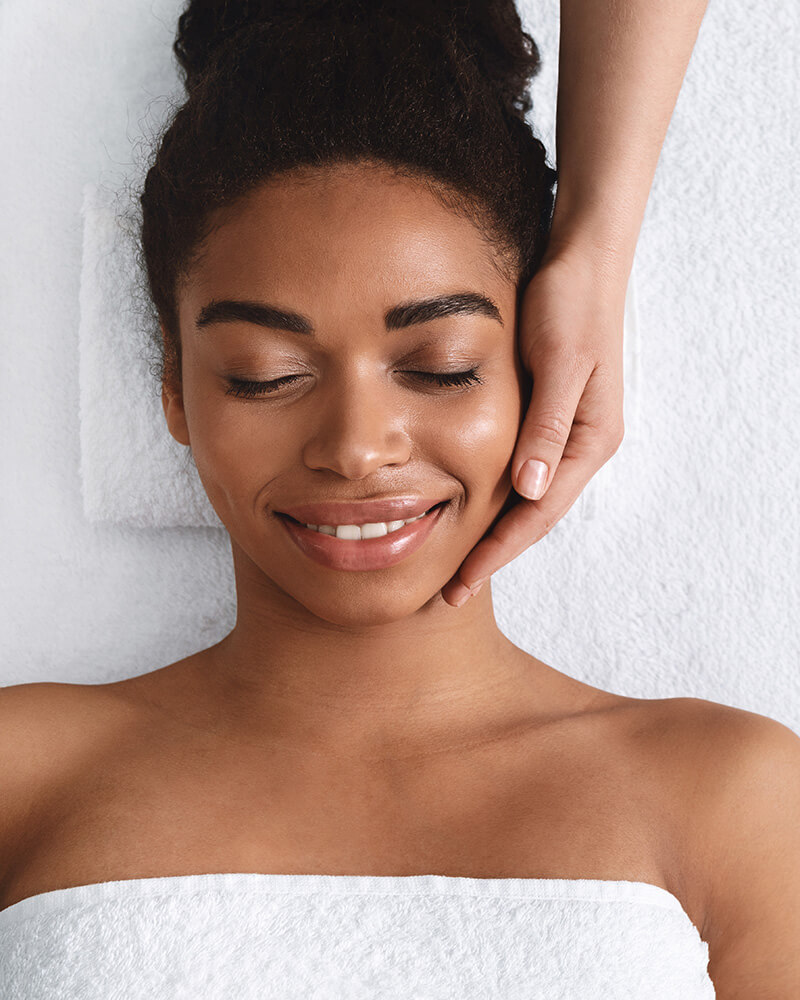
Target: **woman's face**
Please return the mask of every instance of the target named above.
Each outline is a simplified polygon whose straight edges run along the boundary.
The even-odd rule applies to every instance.
[[[182,389],[163,398],[170,433],[191,449],[203,485],[232,542],[239,601],[280,602],[280,607],[341,625],[380,624],[398,620],[437,602],[450,613],[439,592],[501,511],[511,491],[510,462],[525,403],[526,379],[516,347],[516,286],[493,266],[493,251],[470,222],[447,209],[420,183],[377,166],[350,164],[272,180],[214,217],[217,224],[179,295]],[[443,505],[402,535],[425,539],[410,553],[399,540],[342,541],[294,524],[284,514],[306,504],[357,501],[389,497],[423,498]],[[463,308],[445,315],[410,308],[428,299],[467,294]],[[441,386],[427,374],[468,373]],[[249,390],[235,382],[274,382],[279,384]],[[301,318],[277,317],[275,309]]]

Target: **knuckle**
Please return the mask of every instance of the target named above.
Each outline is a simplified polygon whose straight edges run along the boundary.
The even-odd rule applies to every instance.
[[[570,434],[571,426],[560,414],[553,413],[551,414],[539,415],[536,420],[534,429],[539,437],[557,446],[563,446],[566,442]]]

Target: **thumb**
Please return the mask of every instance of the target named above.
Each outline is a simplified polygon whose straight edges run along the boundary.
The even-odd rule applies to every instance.
[[[533,383],[529,405],[519,432],[512,461],[512,481],[517,492],[527,499],[538,500],[545,494],[563,454],[571,431],[575,415],[591,371],[591,366],[577,368],[575,357],[569,358],[562,353],[552,352],[539,360]]]

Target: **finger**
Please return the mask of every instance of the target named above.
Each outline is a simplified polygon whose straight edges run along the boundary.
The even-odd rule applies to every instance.
[[[530,401],[519,432],[512,460],[512,483],[519,494],[531,500],[539,500],[549,489],[567,444],[576,412],[593,369],[592,363],[573,353],[560,350],[552,350],[538,357],[532,367],[534,377]]]
[[[442,598],[454,606],[492,574],[515,558],[546,535],[571,508],[588,482],[619,448],[618,435],[611,436],[586,425],[575,425],[547,495],[540,501],[521,500],[504,515],[476,545],[465,559],[457,573],[442,589]]]

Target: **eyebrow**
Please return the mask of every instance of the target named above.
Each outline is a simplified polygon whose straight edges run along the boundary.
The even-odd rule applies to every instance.
[[[478,314],[485,315],[504,325],[498,308],[494,301],[480,293],[464,291],[401,304],[389,309],[383,317],[388,332],[455,314]],[[315,330],[310,320],[301,314],[264,303],[244,300],[223,299],[210,302],[201,309],[196,320],[196,326],[201,329],[213,324],[229,322],[245,322],[269,328],[314,336]]]

